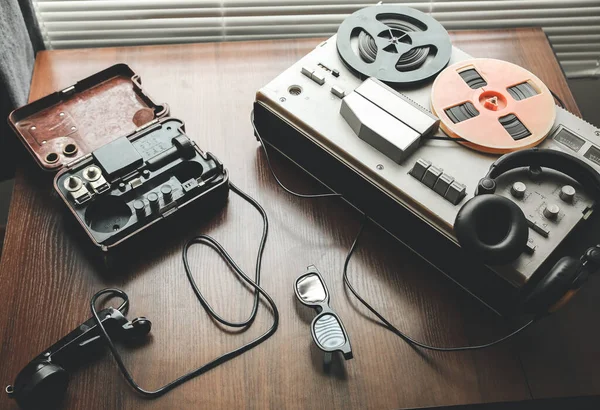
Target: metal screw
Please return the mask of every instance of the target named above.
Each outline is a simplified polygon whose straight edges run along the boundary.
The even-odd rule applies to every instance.
[[[600,131],[595,131],[595,135],[598,136],[600,136]]]
[[[384,168],[385,167],[381,164],[379,164],[375,167],[379,170],[383,170]]]
[[[286,100],[286,98],[284,97],[280,97],[280,102],[285,102]]]

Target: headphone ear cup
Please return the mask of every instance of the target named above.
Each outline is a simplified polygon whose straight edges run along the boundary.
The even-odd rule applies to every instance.
[[[577,289],[572,286],[584,267],[581,260],[566,256],[560,259],[554,266],[535,286],[526,296],[523,303],[523,309],[525,313],[540,314],[556,311],[565,304],[575,293]]]
[[[485,263],[493,265],[505,264],[514,261],[524,251],[528,238],[528,226],[526,218],[519,206],[509,199],[499,195],[489,194],[476,196],[465,203],[458,213],[454,225],[454,231],[462,248]]]

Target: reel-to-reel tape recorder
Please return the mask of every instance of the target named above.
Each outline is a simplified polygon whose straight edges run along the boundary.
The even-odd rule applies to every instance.
[[[254,123],[263,140],[305,170],[488,305],[502,313],[511,312],[526,289],[533,287],[561,256],[557,250],[576,228],[593,229],[588,220],[594,207],[593,194],[568,175],[536,160],[504,173],[495,180],[495,192],[520,207],[529,228],[519,234],[524,240],[511,259],[506,256],[485,259],[457,237],[455,223],[460,210],[475,194],[481,179],[500,155],[535,147],[562,152],[596,171],[600,170],[600,130],[554,104],[553,94],[536,75],[513,64],[493,59],[475,59],[453,46],[445,29],[433,17],[404,6],[379,5],[359,10],[344,20],[337,33],[258,91],[254,107]],[[512,232],[496,228],[509,216],[492,210],[474,228],[481,242],[489,248],[505,240]]]

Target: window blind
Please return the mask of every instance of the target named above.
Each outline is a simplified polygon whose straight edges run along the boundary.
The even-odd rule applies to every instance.
[[[46,45],[49,49],[159,44],[329,36],[335,33],[339,25],[348,14],[375,3],[355,0],[118,0],[33,0]],[[413,0],[400,3],[431,15],[449,30],[472,29],[489,29],[511,27],[542,27],[548,36],[568,77],[600,76],[600,0]]]

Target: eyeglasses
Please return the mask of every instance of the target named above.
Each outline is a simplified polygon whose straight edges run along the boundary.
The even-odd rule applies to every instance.
[[[307,268],[307,272],[296,279],[295,286],[295,293],[299,301],[305,305],[315,309],[318,313],[311,323],[311,331],[314,342],[320,349],[326,353],[325,359],[326,363],[331,361],[331,356],[333,352],[341,352],[346,360],[353,358],[350,342],[346,331],[338,315],[333,311],[329,305],[329,293],[322,276],[315,266],[312,265]]]

